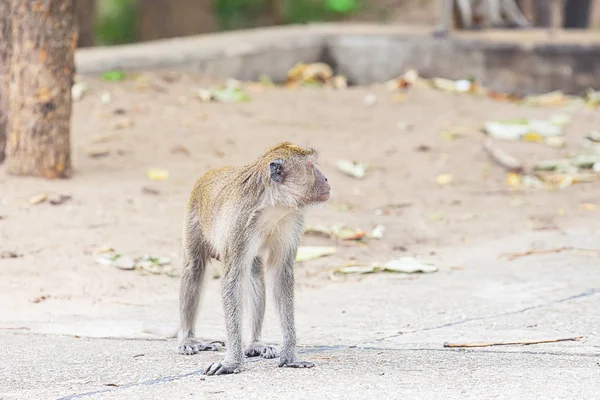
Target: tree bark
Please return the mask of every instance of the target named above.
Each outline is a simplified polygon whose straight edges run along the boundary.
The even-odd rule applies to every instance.
[[[9,91],[10,66],[12,43],[12,36],[10,12],[10,0],[0,0],[0,165],[4,160],[8,124],[9,108],[9,103],[8,99]]]
[[[77,20],[79,36],[78,41],[78,47],[89,47],[94,45],[95,35],[94,31],[95,25],[95,18],[96,14],[95,12],[96,0],[75,0],[75,9]]]
[[[9,134],[7,138],[6,169],[8,173],[15,175],[44,177],[50,179],[70,177],[72,172],[71,157],[70,128],[72,104],[71,93],[75,69],[74,56],[78,38],[77,27],[74,11],[73,0],[12,0],[12,23],[13,49],[11,66]]]

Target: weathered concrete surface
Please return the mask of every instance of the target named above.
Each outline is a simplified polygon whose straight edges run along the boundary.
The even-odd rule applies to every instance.
[[[110,399],[157,398],[351,398],[479,399],[483,398],[538,399],[595,399],[600,391],[600,312],[600,283],[597,257],[569,252],[525,257],[509,262],[497,255],[537,247],[549,248],[567,246],[598,248],[600,230],[559,233],[528,233],[473,247],[441,250],[437,255],[441,271],[416,278],[403,275],[373,275],[360,281],[336,283],[297,293],[298,335],[304,357],[318,364],[313,370],[277,369],[275,361],[252,360],[242,374],[228,377],[202,377],[200,368],[222,357],[222,353],[205,353],[188,358],[174,353],[174,343],[142,333],[143,324],[176,324],[177,297],[142,299],[135,305],[103,303],[86,304],[73,300],[71,306],[57,309],[49,299],[35,307],[16,309],[8,304],[0,310],[0,327],[28,327],[30,331],[0,331],[3,350],[0,355],[0,399],[106,398]],[[219,283],[210,281],[199,321],[199,334],[210,339],[223,339],[223,318],[218,296]],[[583,336],[582,340],[526,346],[508,346],[455,350],[442,347],[444,342],[472,342],[553,339]],[[265,340],[277,344],[280,339],[276,318],[268,307]]]
[[[475,76],[485,85],[495,90],[520,93],[543,92],[559,89],[569,93],[578,93],[590,87],[600,88],[600,75],[594,72],[600,69],[600,38],[595,33],[531,31],[492,31],[481,33],[460,33],[444,39],[434,39],[427,27],[330,24],[265,28],[234,32],[196,36],[105,48],[85,48],[77,51],[76,62],[78,72],[82,74],[95,73],[114,68],[136,69],[177,68],[197,70],[214,77],[256,80],[264,73],[277,82],[285,79],[287,69],[299,62],[327,61],[357,85],[392,79],[410,68],[416,68],[425,77],[440,76],[456,79]]]

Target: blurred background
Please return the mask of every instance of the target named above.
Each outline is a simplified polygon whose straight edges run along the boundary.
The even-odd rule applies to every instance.
[[[439,13],[438,0],[155,0],[151,1],[135,0],[78,0],[76,4],[80,31],[79,47],[130,43],[165,38],[273,25],[334,21],[339,22],[366,22],[429,25],[434,26]],[[536,26],[568,27],[583,27],[600,30],[600,6],[597,1],[579,0],[564,1],[542,0],[551,8],[559,9],[546,21],[537,21]],[[532,20],[536,0],[520,0],[521,5],[527,17]]]

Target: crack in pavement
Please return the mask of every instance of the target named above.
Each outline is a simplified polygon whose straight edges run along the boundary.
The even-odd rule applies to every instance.
[[[490,353],[495,354],[519,354],[538,355],[597,358],[599,354],[574,353],[570,353],[546,351],[515,351],[501,350],[467,349],[458,348],[454,349],[438,348],[415,348],[403,349],[391,348],[363,347],[343,345],[332,345],[330,346],[318,346],[297,350],[301,354],[306,354],[339,350],[354,349],[372,351],[395,351],[399,352],[416,351],[424,351],[445,352],[478,354],[478,355]],[[120,385],[120,386],[79,393],[59,398],[55,400],[71,400],[130,388],[140,386],[149,386],[169,382],[186,378],[191,376],[204,375],[204,369],[186,373],[158,378],[145,381]],[[260,357],[253,357],[244,361],[248,363],[257,362],[266,360]]]
[[[466,318],[461,320],[450,322],[440,325],[413,330],[383,337],[370,341],[364,342],[361,344],[367,344],[386,340],[415,333],[430,331],[463,324],[476,321],[488,320],[505,316],[514,315],[541,308],[565,302],[576,299],[588,297],[600,293],[600,288],[592,288],[581,293],[560,299],[554,300],[549,302],[523,308],[518,310],[501,313],[489,316]]]
[[[409,334],[441,329],[447,327],[465,324],[470,322],[488,320],[505,316],[514,315],[541,308],[581,298],[589,297],[594,295],[600,293],[600,288],[593,288],[578,294],[536,305],[523,308],[518,310],[481,317],[468,318],[431,327],[423,328],[399,334],[392,335],[355,345],[350,345],[312,346],[309,348],[301,348],[297,351],[302,354],[337,350],[354,349],[376,351],[445,351],[465,353],[474,353],[483,354],[487,353],[504,354],[533,354],[567,356],[574,356],[597,357],[597,354],[579,354],[554,352],[516,351],[498,351],[467,349],[435,349],[427,348],[405,349],[396,349],[365,346],[366,344],[383,341],[389,339]],[[71,400],[124,389],[140,386],[147,386],[174,381],[197,375],[203,375],[204,369],[181,374],[163,377],[141,382],[131,383],[109,388],[102,389],[70,395],[56,399],[58,400]],[[245,360],[245,362],[254,362],[261,361],[262,357],[255,357]]]

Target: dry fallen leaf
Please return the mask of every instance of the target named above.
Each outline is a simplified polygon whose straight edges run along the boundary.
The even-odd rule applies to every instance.
[[[300,246],[297,253],[296,257],[296,261],[299,262],[316,259],[330,255],[335,253],[337,249],[335,247],[321,246]]]
[[[521,184],[521,175],[517,173],[512,172],[508,172],[506,178],[505,182],[508,186],[515,187],[519,187]]]
[[[148,169],[147,174],[148,179],[157,181],[164,180],[168,179],[169,174],[167,170],[158,168],[152,168]]]
[[[397,259],[392,260],[383,265],[384,271],[392,272],[413,273],[429,273],[438,271],[438,269],[433,262],[428,261],[418,260],[412,257],[402,257]]]
[[[45,193],[41,193],[31,197],[29,201],[31,205],[36,205],[46,201],[48,197],[49,196]]]
[[[72,196],[68,195],[59,194],[57,195],[53,195],[48,198],[49,203],[53,205],[60,205],[72,199]]]
[[[72,86],[71,91],[73,101],[79,101],[83,96],[87,90],[87,84],[84,82],[77,82]]]
[[[408,99],[408,97],[406,93],[395,93],[393,97],[393,101],[397,103],[402,103],[407,101]]]
[[[344,160],[338,160],[336,164],[337,169],[341,172],[347,175],[358,179],[362,179],[365,177],[369,167],[367,164],[360,163],[360,162]]]
[[[98,158],[105,157],[109,155],[110,155],[110,149],[106,148],[94,148],[88,150],[88,156],[92,158]]]
[[[42,295],[37,297],[32,300],[33,303],[39,303],[49,298],[51,296],[47,295]]]
[[[132,127],[134,124],[134,122],[132,118],[125,118],[118,121],[117,121],[113,124],[113,128],[116,130],[119,130]]]
[[[152,195],[159,195],[160,193],[160,191],[154,188],[153,188],[145,186],[141,188],[142,193]]]
[[[188,156],[192,153],[184,146],[182,145],[177,145],[173,147],[172,147],[170,151],[173,154],[182,154]]]
[[[452,182],[453,181],[453,177],[452,174],[441,174],[436,177],[436,183],[441,186],[444,186]]]
[[[0,253],[0,259],[7,259],[18,258],[22,257],[22,254],[20,254],[10,251],[3,251],[1,252]]]
[[[579,203],[579,208],[584,211],[586,211],[595,212],[597,208],[597,205],[592,203],[581,203],[580,205]]]

